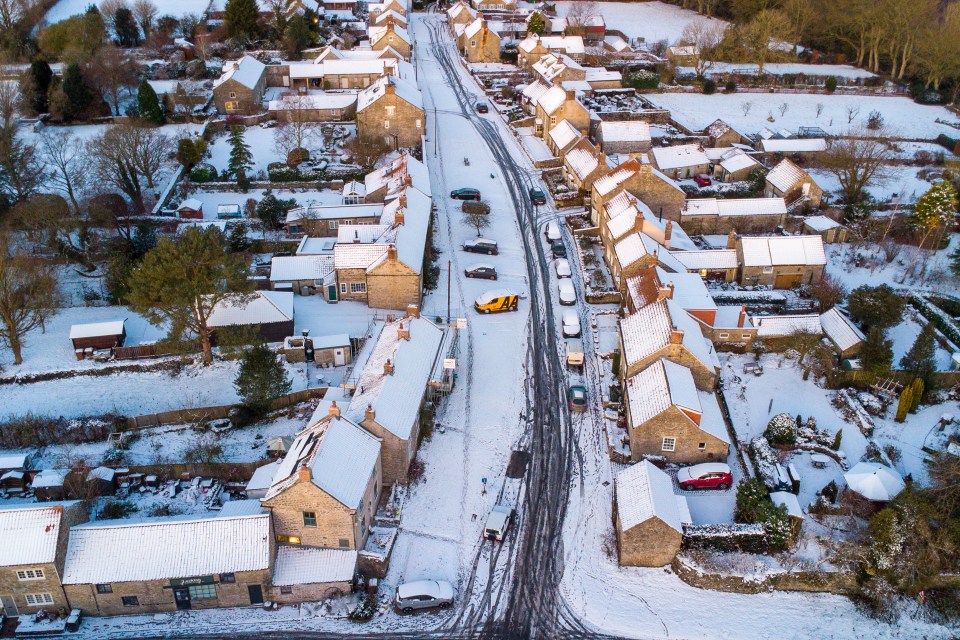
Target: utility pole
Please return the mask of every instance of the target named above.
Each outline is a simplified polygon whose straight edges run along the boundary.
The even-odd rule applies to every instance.
[[[451,301],[451,291],[452,269],[452,261],[448,259],[448,271],[447,294],[447,324],[450,325],[450,319],[451,315],[450,311]]]

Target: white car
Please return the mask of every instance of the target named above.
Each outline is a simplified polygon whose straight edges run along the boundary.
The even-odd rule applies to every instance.
[[[556,222],[552,221],[547,223],[545,230],[545,235],[548,242],[555,242],[561,240],[561,233],[559,225]]]
[[[452,585],[448,581],[420,580],[399,585],[394,602],[395,609],[404,613],[411,613],[415,610],[435,607],[448,608],[453,604],[454,592]]]
[[[568,260],[564,258],[560,258],[555,261],[555,267],[556,273],[558,278],[571,278],[571,268]]]
[[[560,303],[563,305],[574,305],[576,302],[576,293],[572,281],[568,279],[559,280],[558,286]]]
[[[563,311],[562,320],[562,333],[565,338],[576,338],[581,336],[581,326],[579,317],[575,311],[571,310]]]

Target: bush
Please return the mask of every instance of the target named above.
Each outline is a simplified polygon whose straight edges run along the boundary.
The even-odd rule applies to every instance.
[[[110,499],[105,503],[100,514],[100,519],[108,520],[111,519],[119,519],[124,518],[136,512],[138,508],[130,502]]]
[[[716,82],[712,80],[708,79],[703,82],[702,87],[702,93],[706,95],[710,95],[715,93],[717,88]]]
[[[736,502],[735,520],[739,523],[746,524],[762,524],[767,535],[767,541],[771,549],[780,550],[785,549],[791,539],[792,533],[791,525],[785,507],[781,506],[775,506],[769,498],[766,488],[760,480],[754,478],[741,483],[738,487]]]
[[[769,422],[764,433],[764,435],[770,443],[777,445],[791,445],[796,442],[797,434],[797,424],[793,417],[785,413],[781,413],[773,417]]]
[[[290,392],[291,382],[282,363],[271,349],[261,344],[249,349],[244,353],[234,385],[244,404],[256,415],[264,415],[274,399]]]
[[[878,130],[882,128],[884,123],[882,115],[879,111],[874,110],[870,112],[866,125],[867,129],[874,130]]]
[[[825,88],[828,93],[832,93],[836,91],[837,87],[837,78],[833,76],[829,76],[825,82]]]
[[[623,78],[623,86],[642,90],[654,90],[658,88],[660,83],[661,78],[659,74],[646,70],[640,70],[635,73],[629,73]]]
[[[189,179],[192,181],[201,183],[206,182],[211,182],[217,180],[219,176],[216,168],[209,164],[205,163],[199,163],[189,172]]]
[[[728,80],[724,86],[724,91],[727,93],[731,93],[736,92],[737,88],[736,83],[732,80]]]

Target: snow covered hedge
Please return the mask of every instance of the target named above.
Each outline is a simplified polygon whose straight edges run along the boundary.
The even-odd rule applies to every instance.
[[[691,525],[684,528],[683,547],[688,548],[710,548],[722,551],[741,551],[753,553],[766,553],[769,549],[769,537],[765,527],[762,523],[750,524],[734,524],[723,523],[706,525]]]
[[[78,444],[106,440],[111,432],[126,430],[126,421],[125,417],[107,414],[99,417],[70,419],[45,417],[30,414],[12,419],[0,425],[0,448],[13,449],[32,447],[42,447],[54,444]]]
[[[776,453],[772,448],[766,437],[759,436],[750,441],[749,451],[760,478],[767,487],[771,490],[777,490],[780,485],[780,475],[777,470],[779,459]]]

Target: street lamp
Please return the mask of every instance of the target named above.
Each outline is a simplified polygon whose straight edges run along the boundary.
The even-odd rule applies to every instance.
[[[309,368],[308,355],[312,354],[312,350],[308,350],[308,343],[309,329],[302,330],[303,345],[304,355],[305,375],[308,388],[310,383]]]

